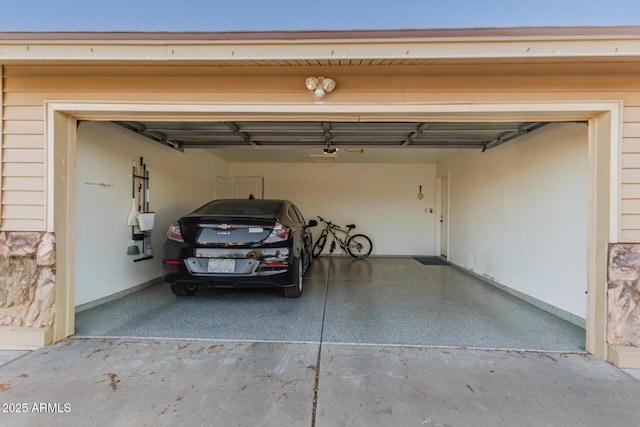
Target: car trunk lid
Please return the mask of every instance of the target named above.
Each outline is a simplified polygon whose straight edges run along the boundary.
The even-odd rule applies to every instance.
[[[244,217],[246,218],[231,218],[199,216],[184,217],[181,223],[181,228],[185,241],[192,242],[198,245],[211,246],[245,246],[259,243],[266,239],[271,233],[276,222],[274,219],[256,218]]]

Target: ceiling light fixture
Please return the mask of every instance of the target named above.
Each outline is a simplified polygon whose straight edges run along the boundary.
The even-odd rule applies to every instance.
[[[325,97],[326,93],[333,91],[336,87],[336,83],[333,79],[320,76],[318,77],[309,77],[305,79],[306,88],[310,91],[314,91],[314,96],[317,101],[321,100]]]

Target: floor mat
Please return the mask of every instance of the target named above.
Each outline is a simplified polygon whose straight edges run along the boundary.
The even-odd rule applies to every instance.
[[[414,257],[414,259],[424,265],[449,265],[451,264],[447,261],[435,256],[426,256],[422,257]]]

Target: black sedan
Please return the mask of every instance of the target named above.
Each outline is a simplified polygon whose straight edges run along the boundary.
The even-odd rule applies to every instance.
[[[170,226],[163,249],[162,281],[169,284],[175,294],[181,296],[193,295],[199,286],[223,287],[258,286],[283,287],[285,297],[296,298],[302,294],[303,276],[311,262],[311,234],[309,228],[318,224],[313,219],[306,223],[300,211],[292,202],[286,200],[250,199],[223,199],[215,200],[197,209]]]

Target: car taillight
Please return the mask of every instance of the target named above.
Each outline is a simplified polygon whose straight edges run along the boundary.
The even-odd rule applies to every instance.
[[[267,267],[274,268],[286,268],[289,266],[287,262],[275,261],[268,261],[263,264]]]
[[[183,238],[182,237],[180,227],[178,223],[173,223],[169,228],[167,234],[167,239],[168,239],[179,242],[184,242]]]
[[[283,241],[289,237],[289,233],[290,229],[286,227],[279,223],[275,223],[275,224],[269,236],[265,239],[265,243],[271,243]]]

